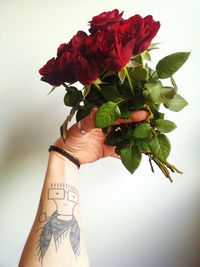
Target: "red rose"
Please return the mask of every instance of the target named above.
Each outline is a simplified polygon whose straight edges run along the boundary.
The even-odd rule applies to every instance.
[[[143,25],[143,19],[140,15],[136,15],[129,18],[130,19],[125,20],[120,24],[115,26],[115,31],[117,35],[118,35],[121,40],[124,46],[127,42],[128,42],[133,39],[136,39],[136,37],[140,29]]]
[[[77,76],[74,70],[74,62],[72,58],[72,56],[70,52],[67,51],[64,53],[59,57],[58,56],[56,60],[57,66],[57,70],[59,71],[59,75],[60,79],[62,82],[62,84],[66,82],[69,83],[73,83],[77,81],[78,81]]]
[[[87,60],[86,58],[79,56],[81,57],[77,57],[76,62],[75,68],[74,70],[76,74],[78,82],[79,80],[83,85],[88,84],[90,84],[98,78],[99,74],[99,70],[95,63],[95,62]]]
[[[93,58],[89,57],[88,55],[87,48],[86,46],[88,37],[86,33],[81,31],[79,31],[71,40],[69,43],[68,50],[70,51],[72,59],[74,64],[73,69],[78,81],[79,81],[83,84],[89,84],[93,81],[97,79],[99,74],[99,69]]]
[[[151,15],[143,18],[139,15],[133,16],[126,20],[116,20],[115,23],[110,22],[112,27],[109,27],[109,15],[107,20],[103,21],[103,19],[107,14],[111,15],[112,14],[117,15],[118,13],[111,13],[105,12],[98,16],[97,15],[98,21],[96,19],[96,31],[90,35],[87,39],[87,44],[86,44],[89,57],[95,59],[96,63],[100,66],[112,71],[118,71],[122,69],[128,62],[132,56],[142,52],[147,49],[151,41],[156,34],[160,26],[160,22],[154,22]],[[97,27],[97,22],[102,23],[101,27]]]
[[[139,30],[136,35],[136,42],[133,51],[133,55],[136,55],[141,53],[148,48],[152,40],[156,35],[160,27],[160,22],[158,21],[154,21],[152,16],[150,14],[143,19],[143,23],[139,29]]]
[[[58,47],[57,52],[57,56],[61,56],[63,53],[67,51],[67,49],[68,45],[65,43],[63,43]]]
[[[92,21],[90,21],[90,29],[91,35],[88,36],[85,32],[79,31],[73,37],[68,44],[61,44],[57,50],[57,57],[50,60],[39,71],[42,76],[42,80],[47,82],[54,86],[58,86],[66,82],[68,83],[72,83],[79,81],[83,84],[89,84],[98,78],[100,69],[105,68],[112,71],[120,71],[128,62],[133,55],[136,55],[141,53],[148,48],[153,38],[157,33],[160,27],[160,23],[154,21],[150,15],[143,18],[139,15],[133,16],[126,20],[122,18],[122,14],[116,9],[109,12],[104,12],[97,16],[93,17]]]
[[[119,25],[115,25],[115,29],[117,33],[121,38],[122,42],[124,45],[132,39],[135,39],[135,44],[133,48],[132,55],[136,55],[141,53],[148,48],[153,38],[154,38],[158,31],[160,27],[160,22],[155,22],[152,17],[153,16],[147,16],[143,18],[139,15],[135,15],[124,21]]]
[[[92,59],[86,57],[87,52],[85,46],[85,42],[88,36],[85,32],[79,31],[71,40],[68,44],[61,44],[57,51],[57,58],[53,58],[47,62],[45,66],[40,69],[39,72],[42,76],[41,80],[46,82],[54,86],[59,86],[65,82],[69,83],[73,83],[79,81],[83,84],[89,84],[93,81],[97,79],[99,74],[99,71],[97,66]]]
[[[60,86],[63,82],[60,76],[60,72],[57,69],[56,59],[55,58],[51,58],[39,71],[39,72],[43,77],[42,76],[41,80],[46,82],[54,86]]]
[[[54,86],[59,86],[65,82],[72,83],[73,83],[77,81],[77,76],[75,75],[74,68],[74,62],[72,61],[71,54],[68,52],[63,53],[62,55],[55,58],[50,59],[39,71],[39,72],[43,77],[40,79]]]
[[[132,55],[132,51],[135,43],[135,39],[126,40],[128,41],[123,43],[123,41],[120,35],[113,29],[109,31],[104,31],[98,30],[95,34],[91,35],[87,38],[86,46],[88,55],[89,58],[93,58],[100,69],[101,68],[105,68],[112,71],[118,71],[122,69],[128,62],[130,59]]]
[[[135,41],[134,39],[128,41],[124,46],[121,39],[114,31],[110,32],[102,32],[98,34],[103,36],[102,41],[99,46],[99,50],[101,55],[102,60],[101,65],[105,68],[112,71],[119,71],[127,64],[130,59],[132,55],[132,51]]]
[[[89,22],[91,27],[90,26],[89,32],[93,34],[94,33],[98,30],[104,30],[112,28],[112,26],[118,24],[123,21],[122,14],[123,16],[123,12],[119,13],[119,10],[117,9],[112,10],[114,11],[104,12],[98,15],[93,17],[92,19],[93,20]]]

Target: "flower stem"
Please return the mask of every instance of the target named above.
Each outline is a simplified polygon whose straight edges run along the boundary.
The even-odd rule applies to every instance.
[[[142,56],[141,57],[141,64],[143,68],[145,67],[144,60]]]
[[[149,111],[150,115],[149,116],[146,120],[148,121],[146,122],[150,122],[150,119],[151,121],[154,117],[154,115],[150,108],[147,104],[144,104],[143,108]]]
[[[155,158],[151,153],[150,157],[152,161],[153,160],[157,165],[163,173],[170,181],[170,182],[174,182],[173,181],[168,170],[164,164],[166,163],[162,163],[159,159]]]
[[[183,174],[184,173],[179,170],[173,165],[168,162],[165,162],[165,165],[170,168],[174,169],[177,173]]]
[[[129,83],[132,95],[134,96],[134,90],[129,74],[127,68],[125,67],[124,69],[126,74],[127,80],[128,78],[128,83]]]

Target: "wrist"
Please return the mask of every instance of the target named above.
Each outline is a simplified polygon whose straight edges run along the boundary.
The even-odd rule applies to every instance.
[[[52,145],[50,146],[48,151],[51,152],[51,151],[59,153],[57,154],[63,157],[62,158],[64,157],[64,159],[68,159],[69,160],[78,167],[79,170],[80,166],[80,162],[77,157],[70,153],[64,149],[63,148],[63,147]]]
[[[54,175],[65,178],[66,177],[76,177],[78,174],[78,167],[70,160],[59,153],[55,151],[50,151],[49,153],[48,170]]]

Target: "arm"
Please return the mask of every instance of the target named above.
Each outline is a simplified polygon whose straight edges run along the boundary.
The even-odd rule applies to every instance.
[[[79,184],[78,169],[76,165],[61,155],[56,152],[50,152],[47,170],[41,195],[40,202],[36,218],[25,246],[20,260],[19,267],[62,267],[66,266],[75,267],[89,267],[89,263],[83,235],[81,228],[79,198]],[[68,131],[67,139],[64,144],[61,137],[53,144],[65,150],[77,158],[81,164],[90,163],[102,158],[109,156],[119,158],[115,151],[115,146],[104,145],[105,137],[100,129],[94,127],[94,116],[97,110],[95,108],[92,113],[81,121],[81,128],[85,131],[80,131],[77,123],[72,126]],[[133,118],[128,120],[118,119],[115,124],[119,123],[134,122],[144,120],[148,117],[147,111],[136,111],[132,113]]]
[[[89,265],[87,254],[85,246],[80,217],[79,192],[79,184],[78,169],[76,165],[56,152],[52,151],[49,155],[48,165],[37,215],[20,260],[19,267],[53,267],[57,266],[84,267],[88,267]]]

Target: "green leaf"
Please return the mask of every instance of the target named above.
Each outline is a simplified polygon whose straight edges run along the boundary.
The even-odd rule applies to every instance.
[[[158,130],[163,133],[167,133],[172,131],[176,128],[177,128],[176,124],[173,122],[169,120],[159,119],[158,118],[155,122],[155,124]]]
[[[188,58],[190,54],[190,52],[178,52],[167,56],[160,60],[156,66],[156,69],[159,77],[163,79],[168,78],[174,74],[186,61]]]
[[[77,113],[76,114],[76,119],[77,123],[79,121],[88,115],[89,115],[91,110],[93,106],[91,105],[87,105],[89,106],[84,106],[78,109]]]
[[[67,136],[67,130],[68,122],[70,121],[70,117],[68,116],[67,118],[60,127],[60,133],[63,140],[64,142],[66,140]]]
[[[151,57],[150,53],[146,50],[145,51],[141,53],[141,55],[144,60],[151,61]]]
[[[133,137],[136,138],[145,138],[149,137],[152,131],[152,129],[149,123],[142,123],[134,129],[133,133]]]
[[[126,72],[125,68],[122,68],[122,70],[118,72],[118,75],[120,79],[121,83],[123,83],[126,77]]]
[[[95,86],[97,85],[91,84],[90,90],[88,94],[86,95],[85,100],[86,98],[89,102],[93,103],[97,101],[103,100],[102,93],[101,95],[100,90]]]
[[[107,136],[109,128],[110,127],[104,127],[106,128],[102,128],[102,133],[103,131],[104,136]]]
[[[181,95],[177,94],[169,101],[167,101],[169,102],[165,104],[165,108],[166,106],[169,110],[177,112],[181,110],[186,106],[188,105],[188,103]]]
[[[135,67],[133,71],[131,76],[133,77],[133,80],[140,81],[149,79],[148,78],[148,74],[146,69],[141,66],[137,66],[139,67]]]
[[[104,69],[104,72],[101,76],[101,80],[104,80],[106,78],[112,77],[114,73],[113,71],[108,71],[110,70],[105,71]]]
[[[57,87],[58,86],[53,86],[49,93],[47,95],[51,94]]]
[[[70,106],[72,107],[78,105],[83,98],[82,92],[80,91],[75,87],[69,87],[65,90],[67,90],[67,92],[64,97],[64,102],[66,106]]]
[[[110,132],[107,136],[105,142],[105,144],[113,146],[119,146],[119,145],[124,143],[125,142],[130,139],[130,134],[121,130],[115,131],[114,130]]]
[[[175,88],[168,86],[164,86],[166,87],[162,87],[161,90],[159,98],[156,102],[159,103],[168,103],[169,101],[170,100],[175,96],[176,92]]]
[[[176,93],[176,90],[172,87],[166,86],[162,86],[162,83],[159,81],[155,82],[149,82],[145,84],[145,86],[147,89],[148,90],[150,99],[156,104],[164,103],[168,103],[168,101],[172,99]]]
[[[120,152],[121,160],[123,164],[129,171],[129,172],[133,174],[135,170],[139,167],[141,161],[142,155],[140,150],[137,144],[132,146],[126,147],[121,150]]]
[[[157,73],[156,70],[154,70],[149,67],[148,66],[149,76],[149,82],[157,82],[157,81],[159,78]]]
[[[151,43],[147,50],[148,51],[149,51],[156,49],[160,49],[156,46],[161,43],[158,42],[156,43]]]
[[[111,125],[112,123],[116,121],[116,120],[120,115],[120,110],[117,104],[113,102],[109,101],[109,102],[102,104],[98,110],[95,115],[95,127],[100,128],[104,128]]]
[[[146,87],[149,93],[149,95],[150,97],[153,102],[157,102],[159,100],[162,89],[162,83],[159,81],[155,82],[153,82],[145,83],[145,87]]]
[[[128,109],[123,106],[124,107],[120,107],[120,113],[121,111],[120,118],[127,119],[132,118],[132,114],[131,113]]]
[[[159,134],[155,136],[149,141],[149,147],[153,155],[157,158],[162,162],[165,162],[170,152],[171,148],[171,146],[168,138],[163,134]]]
[[[170,78],[172,85],[176,92],[177,94],[178,89],[177,85],[173,77],[171,76]]]
[[[67,129],[69,121],[71,121],[71,120],[77,109],[77,107],[72,107],[70,111],[70,113],[67,117],[65,121],[63,123],[60,128],[60,132],[61,136],[61,138],[62,136],[64,143],[67,137]]]
[[[126,68],[135,68],[135,67],[140,65],[140,63],[138,63],[137,59],[136,62],[134,58],[133,58],[126,64]]]
[[[149,140],[148,138],[143,138],[145,139],[139,139],[138,138],[137,143],[139,147],[142,152],[149,152],[150,151],[149,146],[148,144]]]
[[[102,94],[105,99],[105,100],[115,102],[117,102],[121,96],[119,91],[118,90],[115,85],[111,84],[112,85],[105,85],[101,87],[101,92]]]
[[[89,93],[91,88],[91,84],[87,85],[85,85],[83,89],[83,97],[85,100],[85,98]]]
[[[161,112],[158,112],[158,118],[160,119],[164,119],[165,114]]]

